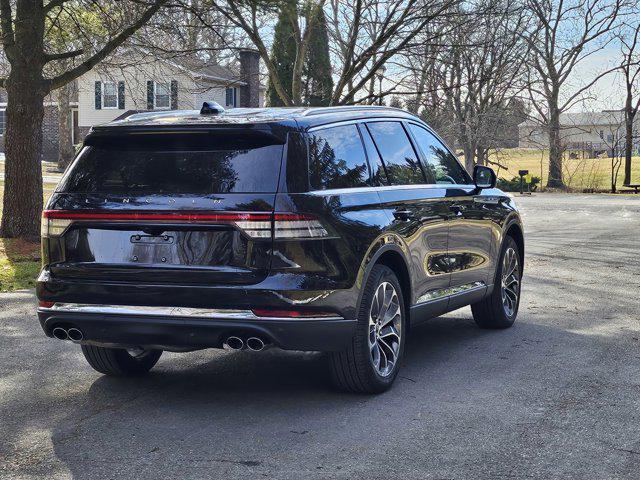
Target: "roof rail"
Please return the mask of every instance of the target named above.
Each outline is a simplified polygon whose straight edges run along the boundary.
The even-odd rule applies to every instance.
[[[346,112],[353,111],[361,111],[365,110],[368,111],[372,110],[383,111],[394,111],[406,113],[411,113],[402,109],[393,107],[370,105],[352,105],[348,106],[339,106],[310,108],[301,115],[303,116],[311,116],[346,111]]]

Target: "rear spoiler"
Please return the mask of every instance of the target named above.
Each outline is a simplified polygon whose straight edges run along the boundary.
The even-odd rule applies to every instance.
[[[235,125],[231,124],[217,125],[182,125],[168,124],[150,126],[146,125],[116,126],[110,126],[94,127],[85,138],[84,145],[89,146],[107,146],[111,148],[127,148],[136,147],[157,149],[162,148],[188,148],[200,147],[207,148],[253,148],[269,145],[282,145],[286,143],[286,132],[282,129],[275,131],[267,125]]]

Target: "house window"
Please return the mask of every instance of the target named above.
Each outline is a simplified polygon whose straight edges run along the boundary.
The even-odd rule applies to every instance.
[[[232,87],[228,87],[230,88],[226,88],[226,99],[225,106],[230,107],[236,107],[236,89]]]
[[[103,82],[102,89],[102,108],[108,109],[111,108],[115,109],[118,108],[118,86],[116,82]]]
[[[0,110],[0,136],[4,136],[5,132],[6,122],[6,111],[4,110]]]
[[[171,86],[170,82],[154,82],[154,109],[171,109]]]
[[[600,130],[599,133],[600,138],[603,139],[604,139],[604,131],[602,130]]]

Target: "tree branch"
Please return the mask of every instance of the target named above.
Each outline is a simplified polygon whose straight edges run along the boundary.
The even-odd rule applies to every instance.
[[[143,13],[138,20],[107,42],[102,49],[97,52],[92,56],[77,66],[53,78],[48,81],[48,87],[49,91],[54,90],[63,86],[87,72],[112,53],[137,31],[148,22],[159,9],[166,4],[168,0],[155,0],[154,4]]]
[[[58,60],[62,60],[72,58],[83,54],[85,49],[79,49],[77,50],[65,52],[49,54],[45,54],[45,62],[48,62]]]
[[[50,11],[55,8],[61,6],[69,0],[51,0],[49,3],[44,6],[44,9],[45,13]]]

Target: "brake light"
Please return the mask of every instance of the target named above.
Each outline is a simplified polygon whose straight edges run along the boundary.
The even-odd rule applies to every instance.
[[[320,238],[327,237],[330,235],[317,218],[307,215],[284,213],[276,213],[274,216],[274,239],[293,239]]]
[[[304,214],[282,213],[226,212],[207,212],[193,211],[189,212],[171,211],[157,211],[153,212],[139,211],[114,212],[96,211],[86,211],[44,210],[42,217],[42,237],[54,237],[62,235],[67,228],[74,222],[137,222],[228,224],[234,225],[241,230],[251,238],[260,239],[270,238],[273,229],[275,239],[299,239],[328,237],[328,232],[315,217]]]
[[[50,308],[54,306],[55,304],[55,302],[50,301],[46,301],[40,300],[38,303],[38,307],[43,308]]]
[[[330,317],[335,317],[339,315],[331,312],[323,312],[304,310],[294,310],[272,309],[251,309],[255,316],[261,317],[284,318],[307,318]]]
[[[72,219],[58,218],[50,218],[46,215],[47,211],[45,211],[42,216],[41,227],[41,235],[44,237],[53,237],[60,236],[72,222]]]

